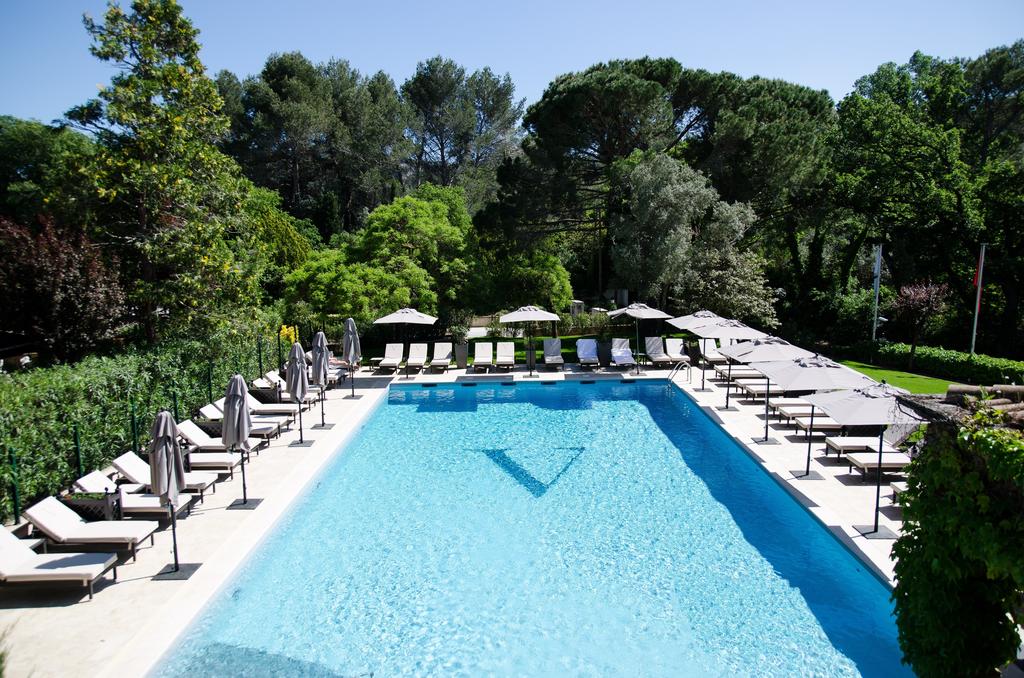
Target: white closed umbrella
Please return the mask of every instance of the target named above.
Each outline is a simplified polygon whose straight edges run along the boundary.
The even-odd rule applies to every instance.
[[[609,317],[617,317],[621,315],[626,315],[635,319],[636,327],[636,344],[638,353],[640,348],[639,337],[639,324],[640,320],[667,320],[671,319],[671,315],[642,303],[634,303],[622,308],[607,312]],[[639,374],[639,361],[636,364],[636,373]]]
[[[361,349],[360,340],[354,319],[350,317],[346,320],[342,346],[342,359],[347,364],[350,375],[351,387],[351,397],[355,399],[354,386],[354,379],[355,373],[361,360]]]
[[[861,532],[867,535],[877,535],[879,531],[880,491],[885,429],[891,425],[921,424],[925,421],[915,412],[902,406],[896,396],[907,395],[908,391],[882,382],[854,389],[813,394],[804,398],[812,405],[811,418],[812,427],[815,408],[819,408],[840,424],[846,426],[880,426],[878,446],[878,467],[876,471],[876,502],[873,527],[869,532],[865,527]],[[810,469],[811,442],[809,437],[806,474]]]
[[[711,321],[706,324],[694,326],[688,330],[702,339],[705,352],[708,339],[726,339],[741,341],[766,338],[770,335],[750,327],[737,320],[720,318]],[[702,379],[701,390],[705,389],[705,370],[702,370]]]
[[[517,323],[524,322],[526,323],[556,321],[560,320],[558,315],[554,313],[546,311],[536,306],[523,306],[515,311],[502,315],[499,319],[499,323]],[[533,377],[533,360],[529,360],[530,377]],[[533,339],[532,334],[529,338],[529,349],[533,350]],[[532,326],[527,325],[528,328]]]
[[[244,378],[239,374],[235,374],[230,380],[225,395],[221,431],[222,442],[229,451],[237,451],[241,453],[241,465],[243,495],[241,503],[244,506],[248,504],[245,464],[249,450],[249,439],[251,428],[251,417],[248,404],[248,391]]]
[[[301,343],[296,340],[291,349],[287,360],[286,379],[288,391],[292,399],[299,407],[299,418],[300,438],[298,442],[293,442],[290,446],[307,446],[313,443],[304,440],[302,413],[303,406],[308,389],[308,379],[304,352]]]
[[[410,308],[403,308],[375,320],[373,324],[390,324],[413,325],[432,325],[437,322],[437,318]],[[408,377],[408,362],[406,362],[406,377]]]
[[[778,337],[769,336],[739,342],[719,349],[719,353],[729,358],[727,381],[731,382],[732,361],[747,363],[786,360],[815,355],[814,353],[794,345],[787,341]],[[727,391],[725,409],[729,409],[729,405],[731,389],[727,384],[726,393]]]
[[[179,496],[186,486],[184,478],[185,474],[184,461],[179,440],[179,432],[172,416],[168,411],[162,410],[157,414],[151,429],[151,440],[148,447],[150,474],[150,492],[160,497],[162,503],[167,504],[171,519],[173,552],[174,562],[172,571],[177,573],[180,569],[176,535],[176,515]]]
[[[866,387],[877,382],[858,372],[820,355],[813,355],[788,360],[751,363],[753,368],[765,375],[766,379],[765,406],[765,436],[763,442],[769,442],[768,432],[769,392],[771,383],[775,383],[786,391],[826,391]]]

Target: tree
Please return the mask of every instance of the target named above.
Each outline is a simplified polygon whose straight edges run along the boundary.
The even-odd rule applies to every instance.
[[[134,0],[128,14],[116,5],[109,6],[102,24],[86,16],[83,23],[93,39],[91,53],[121,69],[95,99],[68,111],[68,119],[94,133],[98,146],[87,172],[103,205],[94,230],[99,240],[114,247],[121,257],[123,279],[130,282],[129,299],[147,340],[155,341],[160,323],[185,325],[213,321],[217,308],[255,301],[260,262],[235,256],[235,247],[248,248],[228,234],[246,229],[236,216],[246,185],[237,178],[237,166],[213,145],[227,130],[227,121],[220,113],[221,101],[199,58],[198,34],[174,0]]]
[[[88,182],[84,180],[80,171],[89,161],[96,148],[89,137],[66,127],[56,127],[33,121],[21,120],[8,116],[0,116],[0,212],[19,223],[33,223],[39,215],[48,214],[63,222],[81,224],[87,222],[95,204],[95,197]]]
[[[922,331],[945,307],[948,294],[948,286],[927,281],[918,283],[902,286],[893,302],[893,311],[898,319],[908,326],[911,337],[911,347],[908,363],[908,369],[912,370],[917,346]]]
[[[80,232],[59,231],[50,220],[46,220],[34,231],[0,216],[0,285],[5,292],[0,297],[0,313],[5,331],[43,349],[49,355],[61,360],[77,358],[111,338],[124,317],[124,293],[110,269],[105,265],[95,244]]]

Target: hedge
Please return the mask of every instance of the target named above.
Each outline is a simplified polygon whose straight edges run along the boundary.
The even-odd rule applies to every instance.
[[[13,449],[17,456],[17,479],[22,509],[38,499],[66,488],[79,476],[73,430],[78,427],[84,472],[105,467],[113,458],[132,448],[131,413],[134,409],[140,448],[144,448],[153,418],[160,409],[172,411],[176,397],[181,418],[187,418],[209,401],[210,382],[215,399],[221,396],[231,375],[238,371],[249,379],[259,376],[257,336],[234,335],[207,341],[179,341],[147,350],[131,349],[111,357],[89,357],[75,364],[39,368],[12,374],[0,374],[0,478],[0,518],[12,517],[12,470],[9,453]],[[259,339],[265,370],[276,362],[277,345],[269,330]]]
[[[972,355],[968,353],[934,347],[918,346],[915,353],[913,370],[926,375],[958,382],[979,385],[1005,384],[1009,383],[1024,384],[1024,362],[978,354]],[[901,343],[880,344],[872,361],[881,366],[902,370],[907,369],[910,356],[910,345]]]

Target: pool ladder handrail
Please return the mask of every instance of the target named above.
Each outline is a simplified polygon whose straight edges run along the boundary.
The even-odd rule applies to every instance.
[[[672,368],[668,376],[669,381],[673,380],[677,373],[683,368],[687,369],[688,381],[692,378],[691,366],[689,360],[679,360]]]

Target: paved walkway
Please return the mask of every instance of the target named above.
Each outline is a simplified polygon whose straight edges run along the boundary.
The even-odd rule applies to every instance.
[[[240,476],[223,484],[178,525],[180,561],[203,564],[188,581],[152,581],[152,577],[170,561],[171,537],[169,529],[157,533],[155,546],[141,549],[137,561],[118,568],[119,582],[99,581],[95,598],[90,601],[77,590],[0,587],[0,631],[6,630],[8,676],[94,675],[117,676],[144,674],[174,641],[175,632],[186,627],[337,450],[384,397],[389,383],[445,382],[465,379],[510,378],[467,375],[456,369],[445,374],[377,376],[364,372],[356,381],[357,399],[348,398],[347,388],[330,391],[325,410],[330,430],[308,430],[321,419],[319,409],[305,415],[306,437],[315,443],[309,448],[288,447],[298,436],[297,431],[287,432],[247,466],[249,496],[264,499],[254,511],[229,511],[224,508],[241,495]],[[709,391],[698,391],[700,375],[695,369],[692,383],[683,374],[674,380],[707,412],[714,417],[781,483],[882,576],[891,579],[890,540],[867,540],[851,527],[872,521],[875,486],[848,474],[845,466],[825,461],[817,443],[811,469],[820,472],[822,480],[798,480],[791,471],[803,468],[807,449],[803,438],[793,438],[785,428],[771,431],[779,445],[759,446],[750,441],[763,435],[763,406],[740,401],[736,411],[722,412],[715,408],[724,402],[724,389],[709,382]],[[571,368],[564,373],[543,372],[541,379],[622,378],[621,371],[583,373]],[[883,487],[883,525],[899,530],[898,513],[890,507],[889,490]],[[651,370],[636,378],[666,378],[667,370]],[[513,379],[528,379],[525,370],[516,370]]]

